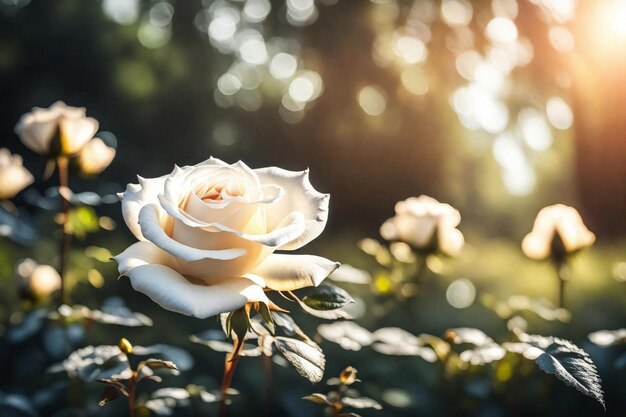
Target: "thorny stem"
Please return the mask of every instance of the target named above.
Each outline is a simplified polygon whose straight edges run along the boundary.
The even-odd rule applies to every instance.
[[[68,215],[70,203],[66,197],[67,196],[66,192],[69,190],[68,185],[68,159],[63,156],[57,157],[57,164],[59,180],[59,190],[62,203],[60,222],[61,220],[62,236],[60,241],[59,254],[59,264],[58,271],[61,278],[61,304],[69,304],[69,295],[66,288],[66,282],[64,274],[69,255],[70,240],[71,236],[68,230]]]
[[[237,339],[233,347],[233,351],[226,356],[225,365],[221,388],[220,408],[219,415],[221,417],[226,417],[226,406],[228,394],[236,366],[240,357],[240,354],[244,345],[244,340]]]

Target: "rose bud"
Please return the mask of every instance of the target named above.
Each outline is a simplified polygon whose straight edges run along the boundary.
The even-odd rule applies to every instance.
[[[566,256],[590,246],[595,242],[595,236],[584,224],[582,218],[576,209],[562,204],[558,204],[542,208],[536,218],[531,232],[523,239],[522,250],[530,259],[543,260],[551,257],[558,262],[562,262]]]
[[[89,141],[82,149],[75,160],[79,169],[82,174],[90,176],[99,174],[100,173],[111,164],[116,154],[115,148],[108,146],[101,138],[94,138]]]
[[[395,207],[396,215],[384,222],[380,229],[381,236],[385,239],[391,241],[401,241],[407,243],[420,252],[429,253],[439,252],[445,255],[452,256],[457,254],[464,244],[463,234],[456,228],[461,220],[460,213],[450,205],[441,203],[430,197],[423,195],[417,198],[413,197],[397,203]]]
[[[16,267],[16,273],[18,280],[18,286],[21,292],[25,297],[37,299],[43,299],[47,298],[53,293],[61,288],[61,278],[58,272],[51,266],[43,264],[39,264],[35,261],[29,258],[20,262]]]
[[[22,116],[15,128],[15,132],[20,138],[24,145],[33,151],[45,156],[72,155],[78,153],[89,140],[93,138],[98,129],[99,123],[94,119],[86,116],[86,109],[67,106],[62,101],[58,101],[48,108],[35,108]]]
[[[170,174],[150,179],[139,177],[139,184],[129,184],[122,196],[122,213],[128,227],[139,240],[115,258],[120,274],[128,276],[134,289],[145,294],[165,309],[199,318],[203,318],[237,310],[249,303],[270,303],[264,289],[286,291],[318,285],[340,265],[323,257],[298,254],[273,253],[299,249],[320,235],[327,223],[329,195],[316,191],[310,183],[308,171],[294,172],[274,167],[251,169],[242,162],[228,164],[218,159],[211,158],[194,166],[177,167]]]
[[[18,193],[33,182],[33,177],[29,171],[23,166],[22,157],[16,154],[12,154],[5,148],[0,148],[0,200],[4,200],[12,198]]]

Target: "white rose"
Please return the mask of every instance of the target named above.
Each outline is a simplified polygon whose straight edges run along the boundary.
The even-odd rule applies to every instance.
[[[201,318],[235,310],[250,302],[268,302],[263,289],[292,290],[308,286],[316,286],[340,265],[320,256],[275,254],[275,250],[296,250],[317,237],[323,230],[327,221],[329,195],[317,192],[309,182],[308,171],[293,172],[273,167],[252,170],[241,162],[230,165],[213,158],[195,166],[176,167],[171,174],[152,179],[139,178],[139,184],[130,184],[121,196],[123,216],[129,228],[140,240],[115,258],[119,265],[119,272],[129,277],[135,290],[142,292],[165,309]]]
[[[419,250],[428,251],[438,251],[450,256],[457,254],[464,244],[463,234],[456,228],[461,220],[460,213],[450,205],[441,203],[430,197],[423,195],[417,198],[413,197],[397,203],[395,207],[396,215],[384,222],[380,229],[381,236],[390,241],[402,241]]]
[[[590,246],[595,242],[595,236],[584,224],[582,218],[576,209],[562,204],[558,204],[542,208],[536,217],[532,231],[522,240],[522,251],[531,259],[542,260],[554,256],[558,258]]]
[[[7,148],[0,148],[0,200],[3,200],[12,198],[18,193],[33,182],[33,177],[29,171],[23,166],[23,162],[21,156],[16,154],[11,154]]]
[[[115,148],[109,146],[99,138],[93,138],[81,150],[76,159],[80,170],[83,174],[90,175],[94,175],[98,174],[111,164],[116,154]]]
[[[99,125],[97,120],[86,116],[86,109],[67,106],[62,101],[58,101],[48,108],[35,108],[22,116],[15,128],[15,132],[29,149],[39,154],[56,156],[57,154],[70,155],[76,154],[96,133]]]
[[[49,265],[39,264],[34,260],[27,258],[19,263],[16,267],[16,273],[20,281],[19,286],[28,294],[36,298],[45,298],[61,288],[61,278],[56,269]]]

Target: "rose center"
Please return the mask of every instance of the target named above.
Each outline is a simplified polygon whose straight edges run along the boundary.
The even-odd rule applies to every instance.
[[[222,185],[214,185],[210,186],[203,190],[198,190],[197,194],[200,199],[205,202],[211,202],[220,201],[224,199],[223,191],[230,197],[235,197],[243,195],[242,191],[237,187],[230,187]]]

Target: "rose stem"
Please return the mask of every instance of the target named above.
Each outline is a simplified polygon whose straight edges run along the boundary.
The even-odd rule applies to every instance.
[[[561,308],[565,308],[565,291],[566,283],[569,279],[569,270],[566,262],[562,261],[556,265],[556,269],[557,275],[559,282],[558,307]]]
[[[59,250],[59,266],[58,271],[61,278],[61,304],[69,304],[69,295],[67,292],[65,278],[64,274],[69,255],[70,240],[71,236],[68,232],[68,215],[70,203],[68,199],[64,195],[65,192],[69,191],[68,184],[68,159],[63,156],[57,157],[57,162],[59,181],[59,191],[62,203],[61,216],[61,221],[62,235]]]
[[[272,356],[263,354],[263,360],[266,378],[266,402],[267,406],[266,415],[270,417],[274,415],[273,405],[274,405],[273,375],[272,360]]]
[[[226,416],[226,405],[229,387],[230,388],[235,369],[244,345],[244,340],[238,340],[234,343],[233,351],[226,356],[225,365],[221,389],[220,407],[219,416],[224,417]]]
[[[417,269],[414,276],[414,280],[416,284],[420,284],[423,280],[423,276],[427,268],[426,267],[426,258],[428,258],[424,255],[417,255],[416,264],[417,262]]]
[[[137,372],[133,370],[133,375],[129,381],[128,388],[128,401],[129,415],[130,417],[134,417],[135,415],[135,408],[136,386],[136,380]]]

